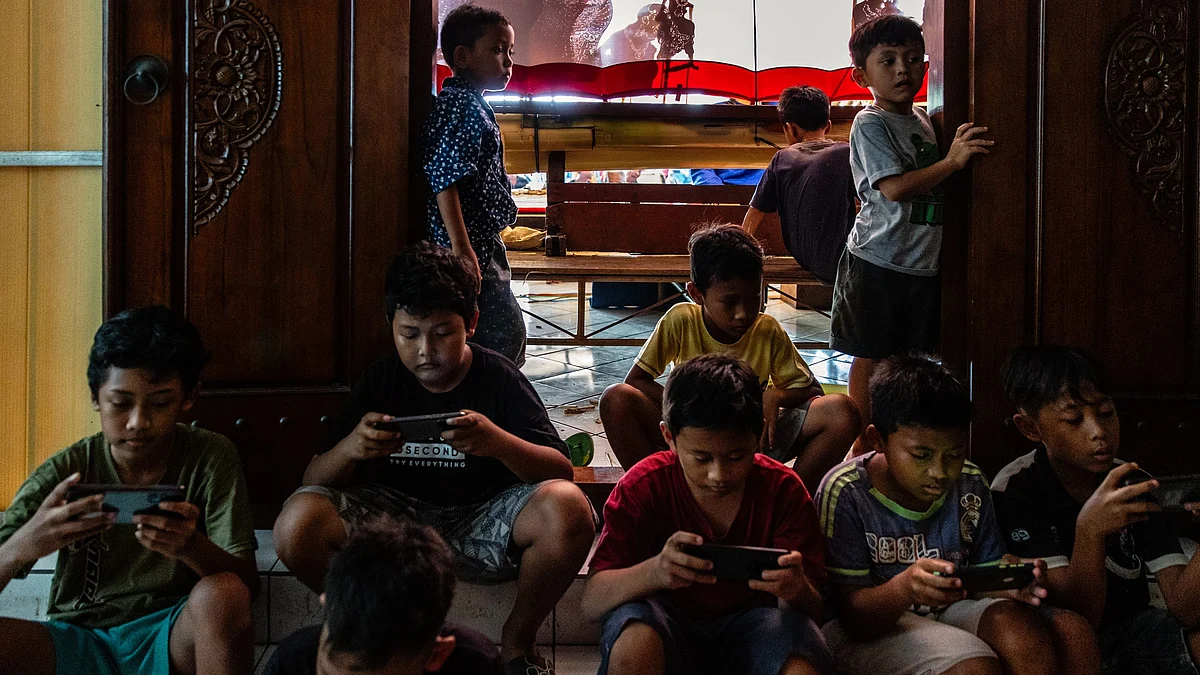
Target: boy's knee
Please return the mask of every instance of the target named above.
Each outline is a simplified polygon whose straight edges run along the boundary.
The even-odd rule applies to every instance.
[[[602,419],[615,419],[630,414],[632,405],[642,393],[631,385],[624,383],[618,383],[608,386],[601,395],[598,405],[599,412]]]
[[[664,660],[663,644],[659,635],[652,627],[645,623],[633,622],[624,628],[614,643],[610,653],[608,673],[612,675],[620,675],[647,672],[648,664],[662,664]]]
[[[204,577],[194,586],[188,598],[187,606],[196,622],[236,631],[249,630],[251,625],[251,600],[250,591],[238,576],[230,571]]]
[[[828,410],[828,416],[831,427],[850,436],[857,436],[861,430],[862,424],[862,417],[859,408],[849,396],[842,394],[828,394],[818,399],[823,409]]]
[[[344,537],[344,527],[333,503],[321,495],[309,493],[302,493],[291,496],[286,502],[274,525],[273,538],[278,555],[286,564],[297,556],[320,546],[324,533],[331,530],[335,520]]]
[[[568,480],[554,480],[540,487],[535,495],[536,508],[545,533],[559,539],[563,538],[585,540],[590,544],[595,535],[595,523],[590,502],[578,486]]]
[[[987,636],[987,641],[1003,660],[1043,659],[1053,647],[1052,643],[1041,619],[1033,608],[1025,604],[1007,600],[991,604],[984,613],[980,621],[979,634]]]
[[[1095,631],[1087,620],[1081,615],[1075,612],[1066,610],[1056,610],[1051,615],[1049,621],[1055,635],[1064,640],[1071,641],[1083,641],[1094,644],[1096,640]]]

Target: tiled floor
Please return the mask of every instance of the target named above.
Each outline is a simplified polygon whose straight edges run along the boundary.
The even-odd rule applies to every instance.
[[[523,371],[542,399],[563,438],[582,431],[592,435],[596,448],[593,466],[614,466],[618,464],[605,436],[595,405],[606,386],[623,381],[634,362],[640,347],[627,346],[568,347],[556,346],[529,346]],[[514,290],[522,307],[564,328],[573,329],[577,322],[574,284],[514,283]],[[767,312],[776,318],[795,341],[828,341],[829,318],[815,311],[795,310],[773,296],[767,304]],[[802,350],[801,354],[819,380],[826,385],[846,385],[851,357],[831,350]],[[658,310],[631,319],[603,333],[602,337],[649,337],[664,310]],[[593,329],[633,314],[633,310],[595,309],[587,307],[584,324]],[[546,321],[526,314],[526,325],[530,336],[564,337]]]

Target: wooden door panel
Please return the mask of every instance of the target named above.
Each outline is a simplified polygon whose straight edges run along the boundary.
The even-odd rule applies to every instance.
[[[348,277],[350,262],[345,256],[349,205],[342,191],[346,181],[349,134],[343,67],[346,3],[311,0],[285,3],[255,0],[265,19],[261,25],[277,36],[281,54],[282,96],[276,112],[268,101],[243,101],[247,113],[275,117],[268,130],[246,153],[247,170],[219,213],[205,224],[195,223],[188,239],[186,266],[186,307],[214,353],[220,354],[206,374],[210,383],[330,384],[342,374],[345,342],[338,329],[347,325],[338,281]],[[220,51],[239,41],[198,40],[192,55],[195,70],[230,68],[252,85],[268,76],[272,65],[266,57],[252,63],[249,55],[227,59]],[[204,143],[198,130],[193,149],[197,169],[239,149]],[[222,107],[225,99],[194,97],[197,123],[204,112],[200,106]],[[230,136],[237,137],[235,117]]]

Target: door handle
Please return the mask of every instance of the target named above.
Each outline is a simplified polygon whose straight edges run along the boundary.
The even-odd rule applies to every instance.
[[[147,105],[156,100],[166,89],[169,83],[169,67],[160,57],[152,55],[143,55],[136,58],[128,65],[123,85],[123,93],[127,100],[136,105]]]

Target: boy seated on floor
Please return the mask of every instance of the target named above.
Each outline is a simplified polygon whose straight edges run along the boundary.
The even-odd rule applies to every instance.
[[[1002,372],[1005,391],[1018,410],[1013,419],[1018,429],[1039,448],[1007,465],[992,484],[1000,525],[1009,537],[1009,550],[1022,557],[1044,557],[1050,569],[1045,582],[1051,603],[1080,612],[1097,629],[1104,673],[1112,675],[1196,675],[1200,641],[1200,562],[1185,559],[1176,532],[1161,519],[1159,506],[1145,498],[1157,484],[1153,479],[1125,487],[1124,481],[1141,473],[1135,463],[1121,463],[1116,457],[1120,449],[1120,426],[1113,400],[1105,392],[1095,369],[1079,351],[1065,346],[1045,345],[1019,349],[1011,355]],[[1150,606],[1149,575],[1155,575],[1167,609]]]
[[[814,506],[805,487],[790,469],[756,451],[763,424],[761,387],[755,372],[733,356],[713,354],[693,358],[672,371],[665,388],[661,432],[670,449],[652,454],[621,477],[604,508],[604,524],[581,600],[582,611],[594,620],[603,616],[600,675],[682,675],[711,671],[755,675],[792,675],[833,672],[829,653],[814,620],[822,615],[821,588],[825,579],[821,538]],[[685,545],[704,543],[777,548],[790,551],[776,559],[781,569],[765,571],[759,581],[720,580],[711,575],[712,563],[685,553]]]
[[[759,448],[780,462],[796,458],[795,469],[806,485],[816,485],[827,470],[843,458],[859,431],[859,415],[851,399],[841,394],[826,395],[777,319],[762,311],[763,252],[759,243],[738,225],[727,224],[709,226],[695,232],[690,239],[691,280],[686,286],[693,303],[678,303],[663,315],[623,383],[608,387],[600,401],[600,414],[608,439],[622,466],[627,469],[643,458],[667,447],[659,428],[662,412],[663,387],[655,381],[669,368],[705,353],[728,353],[745,361],[757,376],[763,389],[763,436]]]
[[[496,648],[485,636],[469,629],[445,625],[455,586],[452,553],[433,527],[383,516],[361,525],[332,560],[321,599],[325,612],[325,623],[300,629],[280,643],[264,670],[264,675],[418,675],[435,672],[441,675],[500,675],[503,671]]]
[[[509,673],[553,673],[552,665],[535,652],[536,631],[579,572],[595,536],[594,514],[586,497],[571,481],[574,472],[566,450],[533,387],[508,358],[468,341],[477,321],[478,274],[466,261],[449,250],[423,242],[405,249],[393,262],[386,275],[385,304],[396,351],[372,363],[358,381],[327,440],[327,450],[312,460],[303,477],[304,486],[288,499],[274,529],[279,558],[309,587],[321,593],[331,556],[344,545],[349,533],[368,516],[385,515],[413,518],[436,528],[452,549],[460,579],[478,582],[518,581],[516,602],[503,628],[501,650]],[[462,411],[435,442],[406,441],[400,432],[375,428],[376,424],[401,417]]]
[[[999,564],[1006,554],[986,481],[978,467],[966,460],[971,406],[966,387],[943,366],[924,355],[886,359],[871,381],[870,392],[874,423],[863,432],[870,451],[835,468],[824,479],[816,500],[828,545],[826,556],[838,618],[824,626],[829,646],[840,667],[849,675],[968,674],[1094,673],[1098,664],[1094,638],[1082,617],[1067,611],[1048,616],[1034,609],[1046,595],[1043,561],[1036,561],[1035,581],[1023,590],[972,595],[954,575],[958,569]]]
[[[245,483],[236,449],[226,437],[178,421],[197,399],[200,371],[210,358],[196,327],[179,314],[160,305],[125,311],[106,321],[96,333],[88,360],[87,377],[94,409],[99,412],[102,431],[50,456],[22,485],[0,523],[0,587],[27,574],[38,559],[58,551],[45,622],[0,618],[0,672],[10,675],[126,675],[250,673],[253,668],[251,597],[259,583],[253,555],[256,546]],[[115,514],[102,510],[103,494],[67,501],[69,487],[76,485],[184,485],[184,501],[159,503],[166,514],[133,515],[133,524],[115,524]]]

